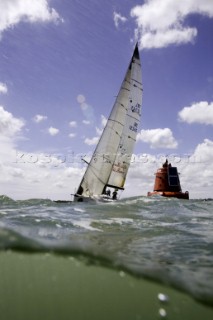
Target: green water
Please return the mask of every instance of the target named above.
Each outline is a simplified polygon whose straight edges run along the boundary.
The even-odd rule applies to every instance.
[[[208,320],[212,319],[213,313],[213,309],[196,302],[187,295],[165,286],[142,279],[138,279],[127,274],[121,270],[115,270],[106,268],[96,265],[89,265],[78,259],[71,257],[65,257],[52,254],[28,254],[9,252],[1,252],[0,257],[0,308],[1,320],[24,320],[53,319],[97,320],[119,319],[126,320],[133,319],[137,320],[141,319],[152,320],[161,318],[172,319],[190,320],[203,319]],[[158,295],[161,293],[167,297],[166,302],[160,302]]]

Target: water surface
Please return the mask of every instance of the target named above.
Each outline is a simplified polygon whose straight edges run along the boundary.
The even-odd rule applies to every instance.
[[[213,305],[213,203],[212,199],[202,200],[181,200],[175,199],[139,197],[124,199],[114,203],[100,204],[70,203],[58,204],[50,200],[36,199],[21,201],[15,201],[5,196],[0,196],[0,247],[2,251],[7,249],[31,252],[53,252],[63,255],[76,256],[87,263],[102,265],[111,269],[118,269],[131,274],[135,277],[145,277],[157,282],[161,282],[188,293],[192,297],[206,304]]]

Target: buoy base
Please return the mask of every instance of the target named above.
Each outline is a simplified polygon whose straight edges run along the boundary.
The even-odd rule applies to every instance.
[[[148,191],[147,196],[152,196],[157,195],[165,197],[170,197],[182,199],[187,199],[188,201],[189,197],[189,193],[187,190],[184,194],[184,192],[177,192],[173,191],[175,192],[169,191],[152,191],[154,192],[149,192]]]

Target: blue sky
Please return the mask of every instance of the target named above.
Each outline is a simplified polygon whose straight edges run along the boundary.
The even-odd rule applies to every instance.
[[[16,199],[36,197],[56,199],[61,198],[67,199],[77,186],[86,167],[80,160],[81,154],[89,157],[94,149],[113,104],[130,59],[135,43],[139,41],[142,66],[142,74],[144,91],[142,120],[135,149],[135,157],[131,166],[123,196],[144,195],[153,188],[155,170],[159,167],[166,156],[180,171],[183,190],[188,190],[193,197],[212,197],[213,183],[213,58],[213,0],[146,0],[122,0],[84,0],[38,0],[34,2],[27,0],[0,0],[0,194],[6,194]]]

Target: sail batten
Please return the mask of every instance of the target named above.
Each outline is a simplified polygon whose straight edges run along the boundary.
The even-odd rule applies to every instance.
[[[127,117],[132,118],[130,119],[139,120],[137,118],[131,115],[127,115]]]
[[[139,53],[137,45],[136,46],[133,55],[111,112],[103,132],[98,143],[88,166],[78,189],[77,194],[83,197],[90,197],[100,195],[105,191],[107,186],[113,188],[124,189],[124,185],[132,154],[135,142],[141,115],[142,97],[142,86],[141,69]]]

